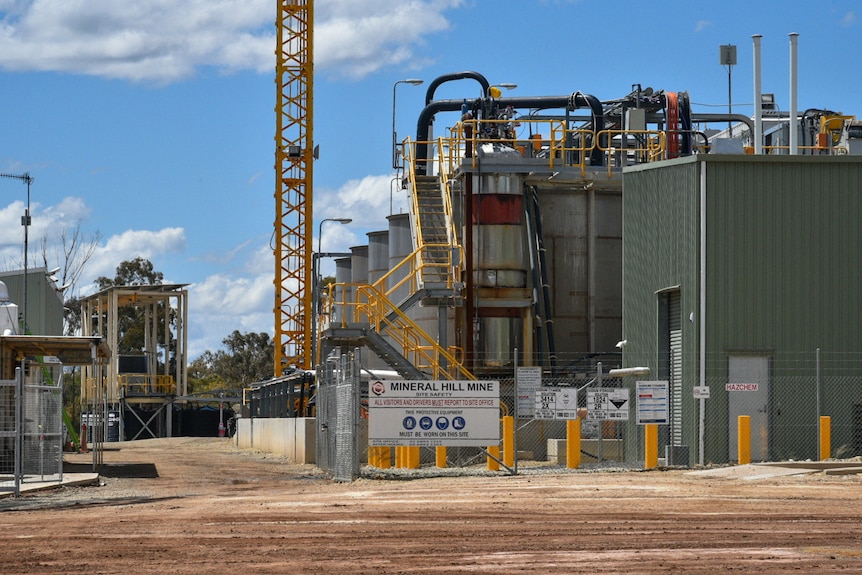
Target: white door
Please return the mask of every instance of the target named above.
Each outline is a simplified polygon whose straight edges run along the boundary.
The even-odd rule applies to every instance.
[[[736,461],[738,457],[738,416],[745,415],[750,416],[751,446],[751,462],[767,461],[769,457],[769,402],[770,358],[763,356],[744,356],[728,356],[728,384],[744,384],[736,386],[731,385],[728,391],[729,460]]]

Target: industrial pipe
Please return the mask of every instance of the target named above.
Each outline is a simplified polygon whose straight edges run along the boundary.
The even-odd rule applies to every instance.
[[[562,108],[573,110],[582,107],[590,107],[592,114],[592,128],[595,134],[604,130],[604,115],[601,103],[596,97],[579,92],[575,92],[567,96],[526,97],[501,98],[496,100],[496,104],[503,107],[539,109]],[[483,99],[476,99],[470,100],[463,99],[459,100],[438,100],[430,102],[420,113],[417,123],[417,137],[416,158],[420,160],[425,159],[427,152],[427,143],[430,129],[436,113],[446,111],[459,111],[466,105],[467,110],[476,111],[483,108]],[[603,153],[597,146],[591,153],[591,165],[603,165]],[[425,174],[425,162],[416,166],[418,172]]]

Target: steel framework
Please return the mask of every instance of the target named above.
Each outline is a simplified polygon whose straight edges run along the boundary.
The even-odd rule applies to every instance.
[[[276,74],[277,95],[276,114],[276,162],[275,279],[275,336],[274,375],[281,376],[287,366],[306,368],[312,368],[312,339],[310,315],[312,311],[312,254],[313,220],[312,216],[313,146],[313,0],[280,0],[277,19]]]

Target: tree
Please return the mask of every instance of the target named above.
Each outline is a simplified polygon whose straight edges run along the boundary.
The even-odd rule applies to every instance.
[[[81,322],[80,313],[81,309],[80,300],[77,295],[77,284],[87,264],[95,252],[101,239],[101,234],[97,231],[87,237],[81,229],[82,224],[80,220],[73,226],[69,227],[64,225],[59,230],[59,234],[56,240],[51,240],[47,234],[42,236],[40,255],[43,266],[49,270],[57,269],[53,275],[54,281],[64,296],[66,304],[64,314],[64,333],[68,336],[80,332]]]
[[[267,333],[244,333],[234,330],[229,336],[222,340],[225,349],[221,349],[214,352],[207,350],[189,366],[189,385],[193,393],[221,387],[240,388],[247,387],[253,383],[268,380],[272,375],[274,356],[274,342]]]
[[[162,285],[163,273],[155,270],[153,264],[149,260],[140,257],[122,262],[117,266],[114,279],[103,276],[97,278],[96,283],[101,291],[112,287]],[[137,306],[130,305],[119,308],[117,322],[119,332],[117,353],[121,355],[138,353],[145,347],[145,310]],[[169,341],[165,343],[163,325],[159,325],[156,335],[159,344],[166,345],[170,351],[170,360],[174,362],[175,340],[169,330]],[[159,312],[160,322],[164,321],[164,313]],[[171,326],[175,324],[176,318],[170,317]]]

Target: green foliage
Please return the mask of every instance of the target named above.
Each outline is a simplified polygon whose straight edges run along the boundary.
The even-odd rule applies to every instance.
[[[212,389],[225,388],[244,388],[253,383],[268,380],[273,376],[274,354],[274,342],[267,333],[241,333],[237,329],[222,341],[224,348],[214,352],[207,350],[190,364],[188,373],[190,392],[196,393]]]
[[[164,277],[162,272],[155,271],[152,262],[146,259],[138,257],[130,261],[123,261],[117,266],[114,279],[102,276],[95,280],[101,291],[112,287],[161,285]],[[118,310],[118,328],[119,332],[117,353],[121,355],[140,353],[145,347],[145,309],[139,306],[121,306]],[[174,361],[175,341],[171,332],[167,344],[171,351],[171,361]],[[156,335],[160,344],[165,346],[163,325],[159,325]],[[159,312],[160,324],[164,322],[164,314]],[[175,318],[171,318],[171,325],[175,323]]]

